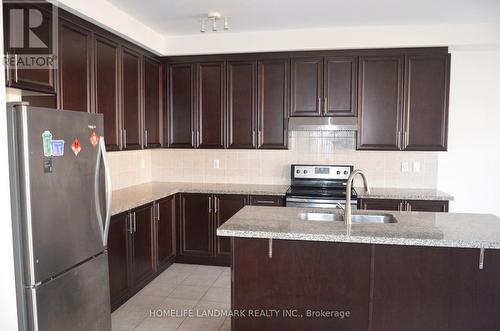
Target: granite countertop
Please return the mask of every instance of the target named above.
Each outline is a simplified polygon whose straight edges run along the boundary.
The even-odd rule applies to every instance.
[[[413,212],[397,212],[353,211],[353,214],[369,214],[378,213],[391,214],[397,219],[397,223],[387,224],[356,224],[346,227],[343,222],[333,221],[304,221],[299,219],[298,214],[305,211],[311,212],[341,212],[335,209],[329,209],[295,208],[246,206],[216,230],[218,236],[224,236],[254,238],[265,238],[316,241],[335,242],[421,246],[479,248],[491,248],[500,249],[500,218],[490,214],[469,214],[447,213]]]
[[[359,198],[384,199],[418,200],[437,200],[452,201],[454,197],[446,193],[436,189],[424,189],[402,188],[374,188],[370,187],[370,193],[366,192],[363,187],[356,187],[355,189]]]
[[[287,185],[267,185],[245,184],[228,184],[206,183],[161,182],[152,182],[113,191],[112,206],[112,216],[120,213],[159,199],[178,193],[206,193],[229,194],[275,195],[284,196],[289,186]]]

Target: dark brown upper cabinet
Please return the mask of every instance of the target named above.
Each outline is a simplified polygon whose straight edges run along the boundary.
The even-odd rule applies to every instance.
[[[59,19],[59,61],[58,65],[59,77],[59,108],[66,110],[89,112],[93,111],[92,90],[92,32],[78,25],[72,23],[64,19]]]
[[[140,149],[142,146],[142,132],[141,114],[142,108],[141,91],[142,87],[141,80],[141,55],[135,51],[124,47],[122,47],[122,85],[122,94],[123,132],[123,149]]]
[[[434,55],[413,55],[405,57],[405,97],[404,120],[403,149],[408,150],[425,150],[446,151],[447,145],[449,75],[450,55],[446,54]]]
[[[323,104],[324,110],[324,115],[329,116],[356,116],[357,76],[357,57],[353,56],[349,57],[329,57],[325,58],[324,91],[324,100]]]
[[[358,120],[359,124],[358,137],[358,149],[373,150],[397,150],[401,148],[402,137],[403,133],[402,122],[403,90],[403,68],[404,60],[403,56],[369,56],[360,58],[359,65],[358,107],[359,115]]]
[[[194,128],[195,112],[194,108],[195,96],[194,90],[195,72],[195,65],[190,63],[184,63],[180,64],[171,64],[168,68],[168,80],[167,84],[168,88],[168,143],[169,147],[190,148],[194,148]]]
[[[52,93],[56,93],[56,74],[55,69],[23,69],[18,67],[18,60],[20,56],[25,55],[31,56],[35,54],[46,55],[54,50],[54,43],[52,31],[53,18],[52,15],[52,5],[48,3],[24,3],[15,2],[11,3],[3,3],[4,37],[4,53],[14,61],[6,63],[6,86],[33,91]],[[10,10],[23,10],[22,14],[26,20],[29,10],[37,10],[42,16],[41,25],[29,31],[34,34],[48,48],[42,47],[36,49],[28,47],[28,36],[22,33],[20,29],[11,33]],[[23,39],[18,41],[18,37]]]
[[[322,114],[323,95],[322,91],[323,81],[323,57],[315,57],[311,58],[298,58],[292,59],[291,65],[292,69],[291,78],[291,116],[321,116]]]
[[[163,138],[163,103],[161,89],[162,91],[162,67],[160,62],[152,58],[144,56],[143,67],[143,83],[144,113],[144,134],[143,140],[144,142],[144,148],[154,148],[162,146]]]
[[[197,131],[196,136],[197,142],[196,147],[201,148],[224,148],[224,89],[225,77],[224,79],[225,66],[224,62],[211,62],[209,63],[201,63],[197,64],[197,87],[196,91],[197,101]]]
[[[121,115],[119,99],[120,93],[120,78],[119,73],[120,69],[119,54],[119,45],[110,39],[95,34],[94,43],[94,66],[95,88],[95,112],[103,114],[105,126],[104,135],[107,150],[115,151],[121,149],[122,142],[121,121]]]
[[[227,64],[227,125],[226,129],[227,133],[227,148],[233,148],[252,149],[257,147],[256,129],[257,107],[257,61],[229,61]]]
[[[403,150],[444,151],[447,147],[448,97],[449,89],[449,54],[441,51],[437,52],[430,50],[417,54],[412,54],[389,56],[369,56],[360,58],[360,67],[358,93],[359,115],[358,149],[365,150]]]
[[[357,56],[329,56],[327,57],[297,58],[292,59],[291,98],[292,102],[291,111],[291,116],[356,116],[356,108]]]
[[[289,76],[289,71],[290,61],[287,59],[268,59],[258,61],[258,129],[258,149],[287,149],[288,133],[289,101],[289,91],[290,87]]]

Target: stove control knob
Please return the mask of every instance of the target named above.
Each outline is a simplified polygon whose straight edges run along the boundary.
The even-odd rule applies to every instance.
[[[348,175],[348,171],[344,171],[344,175]]]
[[[307,174],[309,172],[306,170],[304,170],[304,174]]]
[[[300,174],[300,170],[296,170],[296,173],[299,174]]]
[[[339,175],[342,173],[339,171],[336,172],[338,176]]]

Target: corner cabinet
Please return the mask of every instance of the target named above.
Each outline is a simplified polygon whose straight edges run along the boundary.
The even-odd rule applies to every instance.
[[[447,145],[449,74],[449,65],[450,57],[448,52],[435,52],[389,56],[361,56],[359,63],[358,99],[359,115],[358,150],[389,150],[446,151]]]

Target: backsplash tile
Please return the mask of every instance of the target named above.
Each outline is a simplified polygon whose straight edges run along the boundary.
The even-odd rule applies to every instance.
[[[133,167],[137,166],[138,158],[143,157],[150,166],[150,171],[143,174],[130,168],[126,171],[122,170],[116,177],[120,187],[130,186],[122,183],[122,179],[130,183],[150,180],[157,181],[203,182],[220,183],[290,184],[290,164],[297,163],[322,164],[351,164],[366,171],[371,186],[381,187],[418,188],[436,188],[437,182],[438,153],[427,152],[355,151],[355,132],[317,132],[291,132],[289,139],[290,150],[220,150],[160,149],[148,151],[127,152],[117,157],[116,163],[125,162],[129,157]],[[401,161],[409,162],[410,172],[401,173]],[[420,163],[420,172],[411,172],[414,160]],[[219,169],[213,169],[213,160],[219,160]],[[358,178],[356,184],[361,185]]]
[[[129,151],[111,152],[107,153],[111,169],[112,185],[114,190],[115,190],[152,181],[151,170],[152,172],[151,159],[151,150],[139,150],[137,151]]]

